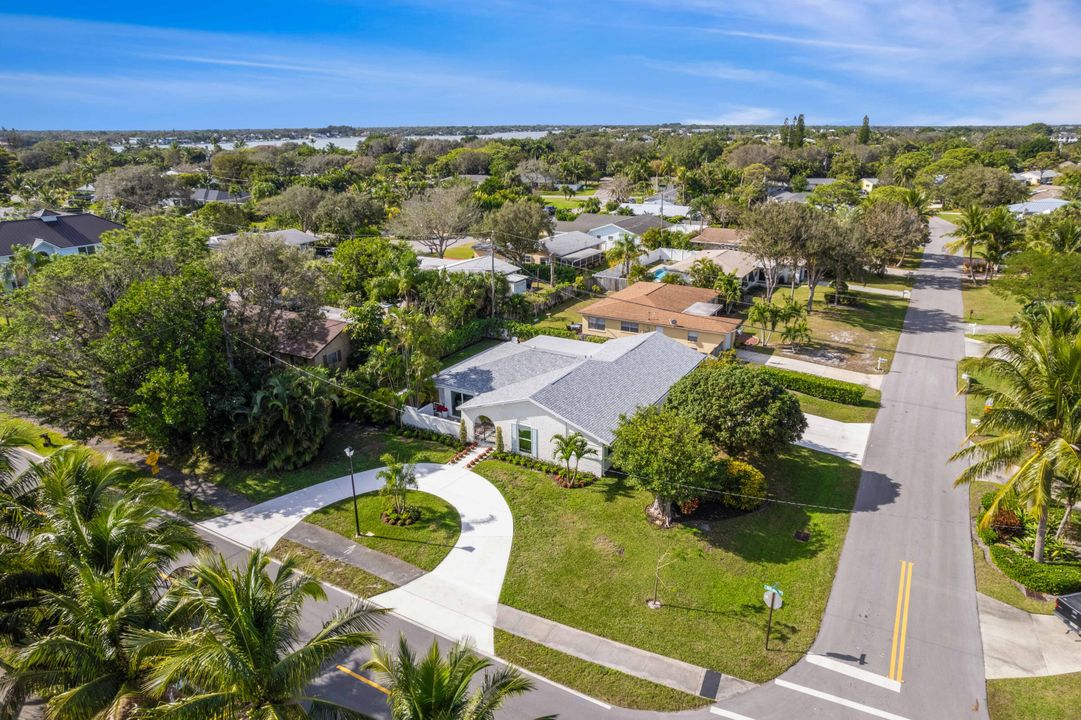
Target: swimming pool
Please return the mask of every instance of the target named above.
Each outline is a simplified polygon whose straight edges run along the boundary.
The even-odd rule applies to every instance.
[[[652,274],[654,281],[661,281],[670,271],[665,267],[660,267],[655,269],[654,269]]]

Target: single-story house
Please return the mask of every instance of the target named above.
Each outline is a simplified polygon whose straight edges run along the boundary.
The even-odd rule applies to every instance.
[[[615,338],[657,331],[699,352],[709,354],[733,348],[743,319],[722,314],[723,306],[717,302],[717,292],[709,289],[657,282],[638,282],[588,306],[581,311],[585,322],[583,333],[589,336]]]
[[[769,196],[767,200],[774,202],[784,202],[807,203],[810,193],[811,192],[797,192],[783,191]]]
[[[198,188],[193,190],[190,196],[191,202],[201,205],[210,202],[217,202],[235,204],[242,204],[251,199],[251,195],[248,193],[233,194],[223,190],[207,188]]]
[[[524,293],[529,287],[529,278],[523,274],[520,267],[499,258],[493,258],[489,256],[483,256],[466,259],[456,259],[422,256],[418,257],[420,270],[440,270],[450,273],[489,273],[493,270],[504,277],[507,281],[509,287],[508,294],[513,295]]]
[[[331,369],[345,369],[351,350],[351,342],[347,329],[349,324],[344,317],[344,311],[337,308],[324,308],[322,317],[300,333],[287,333],[284,327],[279,334],[279,339],[275,354],[290,364],[304,366],[322,366]],[[285,318],[287,323],[292,313],[288,313]]]
[[[1048,214],[1064,206],[1069,205],[1068,201],[1052,198],[1037,200],[1031,200],[1024,202],[1009,205],[1008,209],[1016,215]]]
[[[691,210],[690,206],[666,202],[662,203],[658,202],[647,201],[640,203],[621,203],[620,207],[629,209],[636,215],[649,215],[667,217],[684,217],[691,214]]]
[[[259,235],[278,240],[287,245],[304,249],[313,249],[318,241],[317,237],[312,233],[294,229],[279,230],[262,232],[255,231],[211,236],[207,243],[210,248],[219,249],[226,244],[242,235]]]
[[[737,250],[741,248],[746,238],[746,231],[739,229],[728,228],[706,227],[690,240],[692,246],[705,249],[712,248],[724,248]]]
[[[523,343],[510,342],[501,344],[442,371],[433,378],[440,404],[446,407],[451,418],[464,420],[470,438],[491,443],[496,429],[500,428],[506,450],[549,461],[553,461],[553,435],[580,432],[597,455],[582,458],[580,469],[599,474],[610,467],[610,448],[620,416],[633,414],[638,408],[663,402],[672,385],[695,368],[706,357],[657,331],[614,340],[601,344],[540,335]]]
[[[611,247],[612,241],[579,231],[559,232],[541,241],[542,250],[534,253],[530,256],[531,262],[546,264],[550,262],[577,267],[592,267],[603,263],[606,250]]]
[[[860,189],[865,194],[869,194],[880,184],[880,180],[878,178],[870,177],[868,178],[860,178]]]
[[[1051,184],[1055,178],[1059,176],[1059,172],[1052,170],[1031,170],[1023,172],[1011,173],[1011,178],[1024,182],[1029,185],[1034,186],[1045,184]]]
[[[812,191],[817,187],[831,184],[837,181],[837,178],[815,177],[806,178],[807,188],[808,191]]]
[[[716,248],[694,251],[684,251],[682,257],[674,258],[672,262],[653,269],[653,277],[658,280],[670,274],[679,275],[685,282],[689,281],[692,266],[700,259],[708,259],[720,267],[725,273],[733,273],[740,278],[742,290],[746,290],[765,283],[765,277],[761,264],[754,255],[739,250],[724,248]]]
[[[92,254],[102,247],[101,235],[107,231],[123,229],[123,225],[90,213],[64,213],[43,209],[24,219],[0,221],[0,263],[7,262],[12,257],[15,246],[22,245],[36,252],[52,255]]]
[[[556,221],[555,228],[558,233],[571,232],[584,232],[612,243],[621,236],[628,235],[632,236],[637,240],[649,229],[655,227],[666,228],[671,225],[661,218],[654,215],[640,215],[628,216],[594,213],[582,213],[571,221]]]

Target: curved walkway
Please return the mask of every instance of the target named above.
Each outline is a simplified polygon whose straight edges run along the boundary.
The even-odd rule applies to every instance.
[[[494,653],[494,633],[499,597],[510,555],[513,531],[512,514],[500,492],[484,478],[460,466],[423,463],[416,466],[418,489],[441,498],[456,508],[460,514],[461,532],[455,546],[438,566],[421,578],[375,597],[372,601],[415,623],[452,639],[471,641],[482,652]],[[245,509],[199,523],[202,527],[247,547],[269,549],[311,513],[351,496],[350,477],[344,476],[302,489]],[[384,484],[376,478],[377,468],[355,474],[357,494],[377,491]]]

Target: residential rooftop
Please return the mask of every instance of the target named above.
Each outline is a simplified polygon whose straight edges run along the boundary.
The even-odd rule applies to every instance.
[[[581,311],[583,316],[627,321],[663,327],[678,327],[690,330],[723,334],[735,331],[743,324],[739,317],[717,315],[723,307],[716,302],[717,292],[713,290],[669,283],[638,282],[588,306]]]
[[[26,219],[0,221],[0,257],[10,257],[13,253],[13,247],[17,245],[27,246],[36,251],[48,251],[41,246],[45,244],[57,250],[67,250],[100,245],[102,233],[112,230],[124,229],[123,225],[90,213],[64,213],[48,210],[39,210]]]

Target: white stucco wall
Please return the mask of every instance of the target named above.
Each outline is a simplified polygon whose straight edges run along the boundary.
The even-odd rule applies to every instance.
[[[531,456],[549,462],[557,462],[553,456],[554,447],[551,439],[554,434],[569,434],[575,432],[575,428],[549,414],[544,409],[529,401],[523,401],[490,406],[483,408],[462,410],[462,415],[466,420],[467,428],[472,438],[474,424],[482,415],[490,419],[497,427],[501,428],[506,452],[517,452],[517,425],[527,425],[535,431],[535,448]],[[579,469],[601,475],[608,466],[607,460],[602,461],[603,448],[597,440],[587,436],[588,444],[597,452],[597,456],[590,456],[582,459]]]

